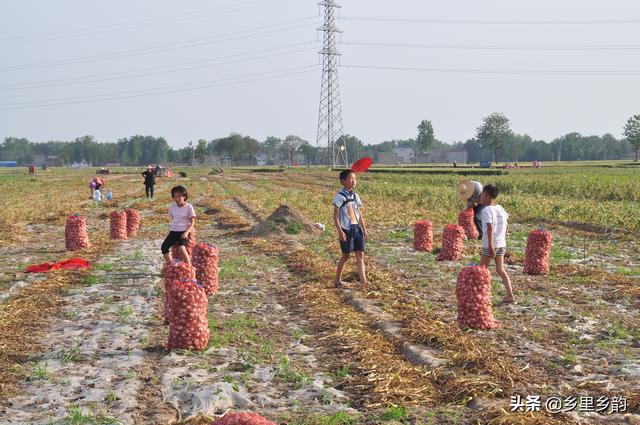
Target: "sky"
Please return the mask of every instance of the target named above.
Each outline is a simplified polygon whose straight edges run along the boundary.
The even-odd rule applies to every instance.
[[[315,145],[322,70],[318,55],[322,38],[317,29],[322,21],[317,0],[195,0],[187,1],[151,0],[92,2],[77,0],[3,0],[0,11],[0,138],[15,136],[40,142],[92,135],[99,141],[110,142],[137,134],[165,137],[174,148],[185,147],[190,140],[213,139],[237,132],[262,140],[269,136],[299,135]],[[450,143],[473,137],[484,116],[496,111],[508,115],[514,132],[549,141],[572,131],[587,135],[610,133],[620,138],[627,118],[640,113],[640,2],[633,0],[540,0],[533,2],[500,0],[416,1],[342,0],[337,24],[341,29],[339,78],[345,131],[369,144],[415,137],[420,120],[431,119],[437,139]]]

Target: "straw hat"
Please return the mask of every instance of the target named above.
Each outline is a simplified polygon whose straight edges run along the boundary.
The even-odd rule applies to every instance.
[[[457,195],[460,200],[466,201],[473,195],[476,190],[476,186],[473,181],[467,180],[461,180],[457,185],[457,190],[456,188]]]

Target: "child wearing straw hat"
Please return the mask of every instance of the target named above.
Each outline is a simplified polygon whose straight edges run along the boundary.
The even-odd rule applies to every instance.
[[[482,239],[482,230],[481,213],[484,207],[484,206],[480,201],[480,197],[483,189],[483,185],[477,181],[463,180],[458,183],[457,188],[457,193],[459,198],[467,203],[467,208],[473,208],[474,212],[474,222],[479,234],[478,239]]]

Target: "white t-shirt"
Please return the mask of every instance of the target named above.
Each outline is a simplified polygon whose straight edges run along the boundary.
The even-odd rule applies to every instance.
[[[189,220],[196,217],[195,211],[192,205],[186,202],[182,207],[178,207],[178,205],[174,203],[169,206],[169,215],[171,216],[172,220],[169,231],[178,231],[183,232],[187,230],[189,226]]]
[[[496,249],[506,247],[506,237],[507,223],[509,215],[500,204],[493,206],[486,206],[481,210],[482,232],[483,230],[482,245],[483,248],[488,248],[489,244],[487,232],[487,224],[491,224],[493,232],[493,248]]]

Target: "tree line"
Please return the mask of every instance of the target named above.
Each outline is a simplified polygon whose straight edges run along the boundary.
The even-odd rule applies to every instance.
[[[326,148],[316,146],[296,135],[289,135],[283,138],[271,136],[262,141],[235,132],[228,136],[211,140],[201,139],[181,149],[172,148],[163,137],[146,136],[138,135],[113,142],[97,142],[93,136],[83,136],[71,141],[52,141],[44,143],[34,143],[25,138],[7,137],[0,145],[0,160],[16,160],[19,166],[33,163],[36,155],[56,156],[61,166],[84,161],[95,166],[116,163],[126,166],[137,166],[147,164],[184,163],[205,163],[207,156],[215,156],[231,163],[250,163],[260,156],[267,165],[293,164],[297,163],[316,164],[327,163],[328,153]],[[610,134],[599,136],[584,136],[576,132],[566,134],[551,141],[535,140],[528,135],[516,134],[511,131],[508,117],[500,113],[493,113],[483,119],[474,136],[464,142],[444,143],[436,138],[432,123],[425,119],[418,125],[416,138],[386,141],[376,144],[366,144],[354,135],[344,135],[335,143],[346,150],[348,158],[352,160],[365,156],[372,156],[375,160],[378,153],[391,151],[396,148],[409,147],[427,156],[432,149],[467,152],[468,163],[483,160],[504,161],[611,160],[624,158],[634,153],[637,162],[640,149],[640,115],[630,117],[623,129],[625,138],[619,140]]]

